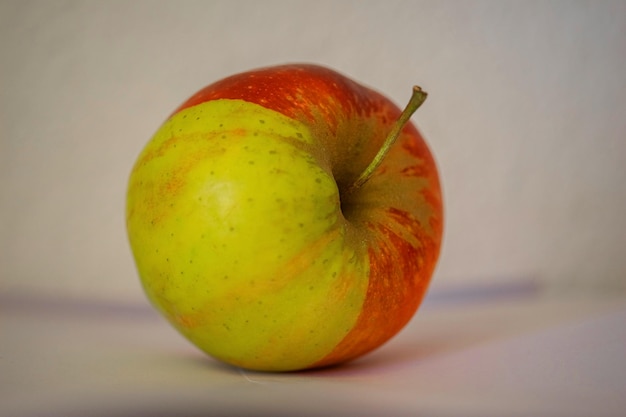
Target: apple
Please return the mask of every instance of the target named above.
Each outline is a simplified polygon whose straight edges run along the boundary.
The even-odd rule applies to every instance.
[[[330,69],[310,64],[295,64],[258,69],[225,78],[198,91],[173,112],[139,154],[128,183],[126,214],[128,238],[141,281],[149,300],[183,336],[212,357],[235,366],[259,371],[291,371],[322,367],[349,361],[377,348],[401,330],[416,311],[429,285],[439,254],[443,228],[442,199],[437,168],[429,148],[409,118],[427,96],[416,86],[404,112],[382,95]]]

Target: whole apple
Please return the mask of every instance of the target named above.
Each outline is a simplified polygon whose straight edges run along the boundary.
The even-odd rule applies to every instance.
[[[375,349],[396,334],[414,315],[427,289],[439,255],[443,222],[441,190],[435,162],[423,138],[408,120],[427,95],[417,88],[403,113],[386,97],[332,70],[320,66],[300,64],[265,68],[234,75],[212,84],[196,93],[173,112],[138,156],[128,184],[126,215],[128,236],[141,281],[149,300],[184,336],[212,357],[248,370],[289,371],[327,366],[351,360]]]

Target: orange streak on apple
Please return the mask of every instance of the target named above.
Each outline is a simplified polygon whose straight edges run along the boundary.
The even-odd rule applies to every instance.
[[[370,242],[369,253],[371,269],[368,289],[362,312],[352,330],[336,348],[311,367],[322,367],[355,359],[375,349],[387,341],[403,328],[415,313],[425,294],[438,259],[443,231],[442,204],[439,182],[433,160],[427,148],[416,144],[419,133],[414,129],[410,129],[412,135],[405,137],[412,145],[402,147],[418,154],[424,163],[420,166],[412,166],[401,173],[407,177],[416,176],[429,179],[429,186],[419,191],[433,211],[426,224],[422,224],[405,211],[392,208],[386,210],[386,216],[390,224],[398,224],[417,240],[417,244],[407,241],[383,223],[367,225],[372,229],[385,238]]]
[[[219,99],[242,99],[279,112],[289,117],[313,124],[319,115],[313,113],[312,108],[316,110],[329,127],[334,134],[340,121],[336,112],[336,108],[342,108],[349,112],[354,111],[364,117],[381,108],[376,101],[364,94],[359,94],[360,86],[352,81],[326,68],[314,65],[286,65],[284,66],[257,70],[226,78],[210,85],[196,93],[175,111],[175,113],[203,102]]]

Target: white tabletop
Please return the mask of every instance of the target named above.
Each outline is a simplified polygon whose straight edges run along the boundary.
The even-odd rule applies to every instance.
[[[146,305],[118,305],[70,300],[52,300],[34,297],[0,297],[0,417],[85,416],[343,416],[569,416],[623,416],[626,409],[626,297],[541,296],[530,291],[473,296],[432,293],[411,323],[394,339],[374,353],[345,366],[318,371],[284,374],[254,373],[222,365],[200,353]]]

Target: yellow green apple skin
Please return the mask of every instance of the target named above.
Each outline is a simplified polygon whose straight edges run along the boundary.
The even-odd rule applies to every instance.
[[[411,320],[425,293],[439,255],[443,218],[440,186],[435,162],[425,142],[412,124],[406,124],[381,164],[364,184],[354,187],[355,181],[374,159],[401,112],[390,100],[334,71],[319,66],[299,64],[258,69],[223,79],[199,91],[173,112],[142,151],[133,168],[128,185],[126,215],[129,240],[142,284],[150,301],[185,337],[212,357],[235,366],[259,371],[292,371],[332,365],[357,358],[383,344]]]

